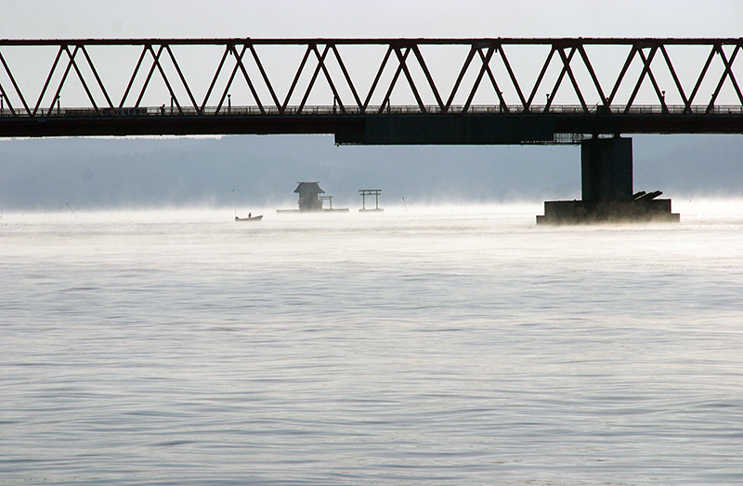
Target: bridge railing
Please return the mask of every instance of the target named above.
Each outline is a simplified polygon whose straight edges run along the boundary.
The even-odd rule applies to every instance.
[[[235,106],[229,108],[214,106],[198,109],[187,107],[176,108],[166,107],[97,108],[80,107],[48,108],[40,109],[35,113],[23,110],[12,112],[6,109],[0,109],[0,119],[9,120],[21,118],[130,117],[153,117],[157,116],[178,117],[224,117],[311,116],[336,117],[431,114],[462,114],[477,115],[500,114],[543,114],[566,115],[615,115],[619,114],[634,115],[688,116],[701,115],[743,115],[743,106],[735,105],[710,106],[706,105],[670,105],[666,106],[650,105],[623,105],[582,107],[578,105],[533,105],[526,109],[522,106],[495,106],[491,105],[451,106],[445,112],[438,105],[409,105],[384,107],[378,106],[370,106],[365,110],[355,107],[346,107],[343,112],[336,107],[327,105],[316,106],[287,106],[281,110],[275,107]]]

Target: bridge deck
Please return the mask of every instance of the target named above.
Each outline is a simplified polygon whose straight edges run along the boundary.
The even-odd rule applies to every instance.
[[[416,106],[397,106],[382,110],[372,107],[364,113],[349,107],[344,114],[337,107],[323,106],[287,107],[283,114],[270,107],[232,107],[228,110],[210,106],[201,111],[185,107],[178,110],[159,107],[147,107],[116,109],[67,108],[39,110],[37,114],[17,113],[13,116],[6,110],[0,114],[0,137],[107,136],[148,135],[282,134],[335,134],[337,143],[484,144],[553,143],[576,141],[581,137],[570,138],[563,135],[676,133],[703,134],[743,134],[743,107],[737,106],[695,106],[690,110],[683,106],[631,106],[613,106],[608,110],[602,107],[593,107],[586,112],[581,106],[552,106],[548,108],[534,105],[528,112],[520,107],[473,106],[465,113],[453,106],[448,113],[441,113],[437,106],[431,106],[425,111]],[[393,138],[368,138],[370,129],[376,133],[394,131],[427,132],[429,136]],[[459,138],[450,133],[482,130],[480,135],[466,134]]]
[[[328,105],[304,106],[289,106],[280,109],[272,106],[234,106],[230,107],[208,106],[203,108],[181,107],[132,107],[110,108],[69,107],[59,108],[40,108],[35,112],[0,110],[0,119],[33,117],[126,116],[154,116],[158,115],[179,116],[211,115],[215,116],[298,115],[340,115],[411,114],[496,114],[567,114],[658,115],[725,115],[734,114],[743,115],[743,105],[692,105],[688,107],[681,105],[618,105],[606,106],[596,105],[584,107],[577,105],[535,105],[525,108],[521,106],[475,105],[469,106],[455,105],[448,107],[445,111],[436,105],[369,106],[365,108],[354,106],[340,107]]]

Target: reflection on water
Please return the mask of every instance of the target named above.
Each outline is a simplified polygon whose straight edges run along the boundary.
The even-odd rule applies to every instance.
[[[279,215],[267,208],[261,223],[234,223],[232,210],[156,211],[4,215],[0,227],[0,389],[0,476],[5,484],[605,484],[735,484],[743,482],[743,338],[741,327],[743,284],[743,205],[735,202],[674,201],[682,224],[573,227],[535,227],[540,205],[506,206],[391,207],[377,214]]]

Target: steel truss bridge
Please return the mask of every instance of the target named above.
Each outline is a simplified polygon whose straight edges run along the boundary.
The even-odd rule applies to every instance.
[[[742,39],[607,39],[585,38],[533,39],[156,39],[0,40],[0,137],[317,133],[334,134],[337,143],[374,144],[496,144],[577,142],[587,136],[639,133],[702,133],[743,134],[743,95],[738,80],[743,76]]]

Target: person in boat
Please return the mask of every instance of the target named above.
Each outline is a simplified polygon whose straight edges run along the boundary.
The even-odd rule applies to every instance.
[[[252,215],[252,212],[249,212],[248,218],[250,219]]]

